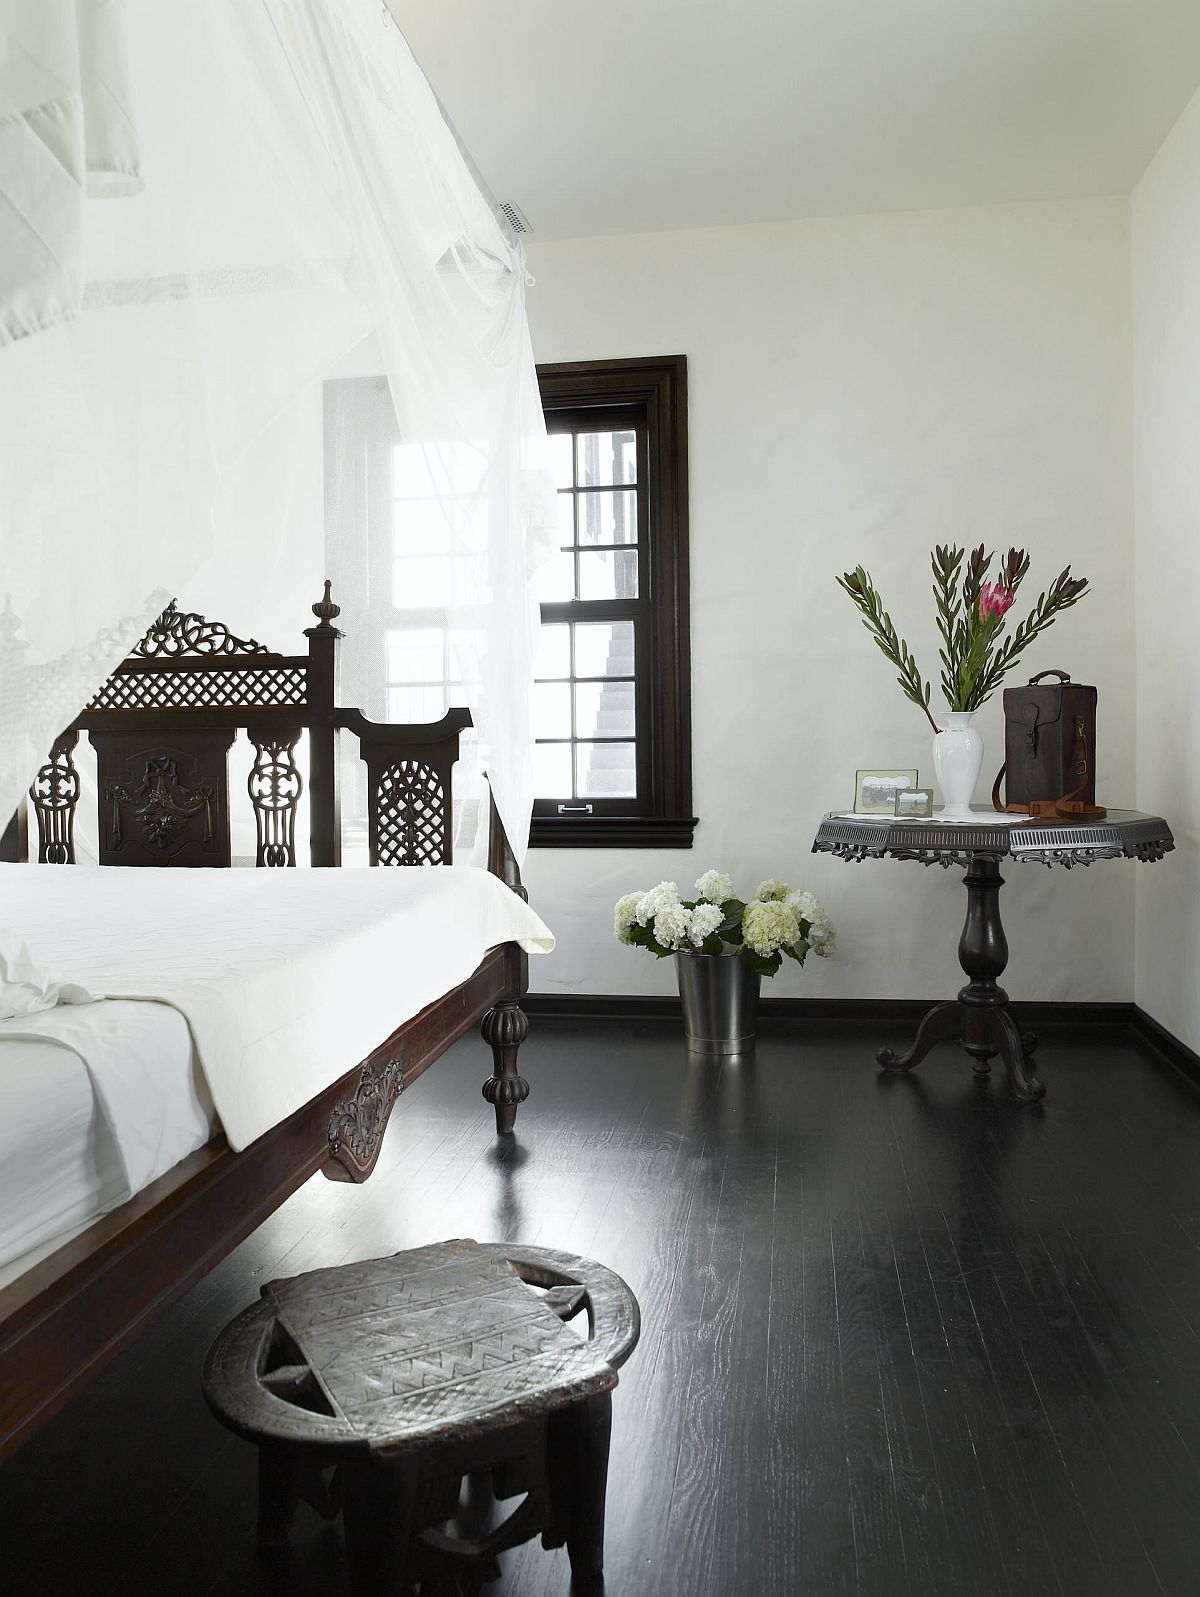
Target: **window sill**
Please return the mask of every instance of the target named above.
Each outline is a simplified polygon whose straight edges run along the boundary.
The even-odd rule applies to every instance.
[[[687,818],[596,816],[585,818],[560,818],[549,816],[535,816],[531,823],[530,846],[541,848],[691,848],[697,818]]]

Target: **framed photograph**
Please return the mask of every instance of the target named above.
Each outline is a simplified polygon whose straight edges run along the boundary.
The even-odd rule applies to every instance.
[[[896,790],[894,801],[894,816],[899,819],[908,819],[927,818],[932,816],[934,792],[932,788],[914,787]]]
[[[914,770],[860,770],[856,772],[856,786],[854,808],[856,814],[896,816],[896,796],[900,791],[916,789],[918,781],[918,771]]]

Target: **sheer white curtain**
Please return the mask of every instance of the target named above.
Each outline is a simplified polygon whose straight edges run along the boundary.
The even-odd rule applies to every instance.
[[[288,652],[299,646],[299,596],[317,597],[325,570],[319,433],[312,428],[314,392],[351,350],[373,336],[386,370],[407,470],[438,517],[444,629],[475,717],[501,815],[519,852],[527,836],[531,791],[527,705],[535,616],[529,580],[553,540],[554,505],[526,319],[521,251],[484,198],[401,35],[374,0],[0,0],[0,591],[12,597],[0,617],[0,817],[10,814],[46,750],[169,596]],[[408,531],[396,522],[397,555]]]

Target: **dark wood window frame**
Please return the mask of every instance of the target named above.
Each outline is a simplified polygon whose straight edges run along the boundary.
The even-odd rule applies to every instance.
[[[576,426],[593,411],[597,430],[607,425],[604,413],[638,412],[645,419],[645,460],[639,448],[639,545],[646,619],[637,663],[637,731],[640,795],[623,814],[615,800],[604,806],[606,813],[557,815],[552,800],[536,803],[530,842],[536,847],[692,847],[696,818],[692,815],[688,527],[687,390],[686,356],[543,364],[537,369],[543,407],[552,431],[556,416]],[[571,604],[542,606],[547,621],[571,619]],[[595,612],[595,602],[588,602],[586,614]]]

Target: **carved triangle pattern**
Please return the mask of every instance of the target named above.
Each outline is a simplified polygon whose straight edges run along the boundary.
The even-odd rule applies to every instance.
[[[453,1423],[456,1417],[503,1402],[545,1399],[554,1391],[568,1391],[607,1367],[596,1349],[567,1328],[548,1302],[499,1261],[476,1254],[443,1256],[430,1268],[423,1249],[414,1268],[393,1270],[391,1261],[372,1261],[273,1283],[264,1290],[290,1343],[298,1348],[340,1414],[364,1434],[398,1433],[407,1424]]]

